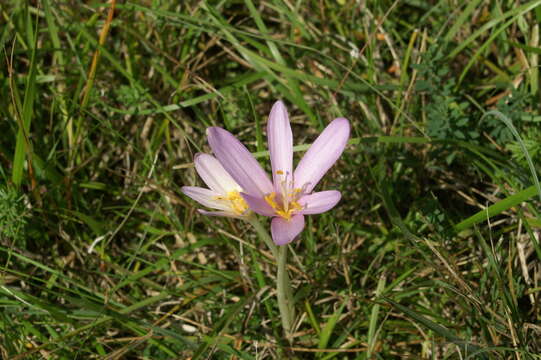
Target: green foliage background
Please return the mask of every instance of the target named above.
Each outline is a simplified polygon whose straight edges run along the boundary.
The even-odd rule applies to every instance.
[[[263,0],[109,1],[7,0],[0,3],[0,283],[0,357],[6,359],[541,359],[541,261],[538,171],[541,155],[539,70],[541,1],[495,0],[390,1],[324,0]],[[352,122],[352,139],[343,156],[318,187],[341,190],[343,198],[336,210],[309,218],[306,230],[291,246],[290,267],[298,315],[295,338],[290,344],[282,336],[274,290],[276,262],[245,223],[228,219],[206,218],[195,212],[199,206],[178,192],[182,185],[201,184],[191,164],[194,152],[209,151],[205,136],[207,126],[222,126],[234,133],[266,164],[265,123],[270,108],[277,98],[288,104],[296,144],[307,145],[335,117],[344,116]],[[300,146],[295,156],[298,160],[307,146]]]

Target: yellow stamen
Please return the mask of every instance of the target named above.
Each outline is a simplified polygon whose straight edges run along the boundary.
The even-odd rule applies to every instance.
[[[246,202],[242,197],[238,191],[231,191],[233,192],[228,192],[227,196],[227,200],[229,200],[231,204],[231,207],[236,214],[240,215],[244,213],[248,208],[248,206]]]
[[[285,174],[284,173],[282,170],[278,170],[277,169],[276,174],[281,175]]]
[[[303,207],[295,200],[291,201],[295,197],[288,196],[283,198],[283,204],[277,203],[275,199],[277,193],[273,192],[264,197],[265,201],[270,205],[277,215],[289,221],[296,211],[300,211]],[[301,191],[299,190],[297,193]]]
[[[264,196],[265,201],[274,209],[276,209],[278,206],[276,202],[275,201],[276,194],[277,193],[273,192],[269,194]]]
[[[238,191],[229,191],[226,196],[216,196],[215,199],[218,200],[227,201],[229,206],[233,212],[237,215],[243,215],[248,209],[248,205],[242,197]]]

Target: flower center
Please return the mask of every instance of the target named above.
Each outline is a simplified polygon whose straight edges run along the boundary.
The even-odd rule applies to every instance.
[[[232,211],[237,215],[243,215],[248,209],[248,205],[237,190],[228,192],[226,196],[217,196],[215,200],[220,200],[228,202],[228,204]]]
[[[278,198],[276,192],[272,192],[264,196],[265,201],[270,205],[277,215],[289,221],[296,211],[302,210],[303,206],[299,204],[298,200],[301,193],[302,193],[302,189],[296,188],[293,189],[293,183],[289,178],[288,173],[285,173],[281,170],[277,170],[276,174],[281,176],[280,185],[280,189],[281,191]]]
[[[281,200],[276,198],[276,193],[272,192],[264,197],[265,201],[271,206],[277,215],[289,221],[294,213],[299,210],[303,208],[297,201],[285,200],[283,195]]]

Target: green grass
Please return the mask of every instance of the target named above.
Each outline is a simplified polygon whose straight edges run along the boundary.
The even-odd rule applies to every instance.
[[[110,1],[67,2],[56,0],[21,1],[7,0],[0,5],[0,251],[0,359],[541,359],[541,227],[539,177],[541,158],[541,124],[539,76],[541,1],[376,1],[332,0],[116,1],[113,14]],[[297,160],[328,122],[342,115],[352,122],[352,139],[340,161],[331,170],[318,188],[341,190],[343,199],[335,210],[308,218],[306,230],[290,247],[289,268],[296,304],[296,326],[292,344],[283,337],[275,293],[276,260],[248,225],[237,220],[204,217],[195,211],[199,206],[178,191],[182,185],[202,184],[191,164],[196,151],[210,152],[204,132],[208,126],[223,126],[238,136],[268,169],[265,129],[269,109],[277,98],[285,101],[292,118]]]

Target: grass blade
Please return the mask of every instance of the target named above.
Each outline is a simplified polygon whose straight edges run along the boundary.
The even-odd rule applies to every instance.
[[[419,323],[422,324],[440,336],[445,338],[446,340],[455,344],[463,351],[463,355],[467,356],[474,352],[481,350],[481,348],[477,345],[472,344],[462,339],[447,329],[440,325],[430,320],[419,313],[404,306],[388,298],[384,297],[384,300],[389,303],[394,307]],[[488,359],[484,354],[480,354],[480,359]]]
[[[320,334],[318,346],[319,349],[325,349],[327,346],[331,336],[338,321],[340,317],[347,302],[347,300],[344,300],[340,307],[336,310],[322,329]]]
[[[28,168],[31,173],[31,157],[32,151],[29,134],[33,113],[34,103],[36,95],[36,56],[38,24],[36,23],[35,32],[31,44],[32,44],[30,66],[25,85],[25,90],[22,109],[19,109],[17,117],[19,127],[17,135],[15,151],[13,162],[12,181],[16,186],[20,186],[22,182],[25,160],[28,156],[29,162]],[[26,19],[30,28],[32,27],[32,18],[28,12]],[[21,101],[15,101],[16,104]],[[17,93],[14,90],[13,94]],[[13,83],[11,86],[14,87]]]
[[[453,227],[457,231],[461,231],[469,228],[479,223],[487,220],[494,216],[499,214],[521,203],[530,199],[538,194],[537,188],[533,185],[513,195],[507,197],[501,200],[485,209],[480,211],[457,224]]]

